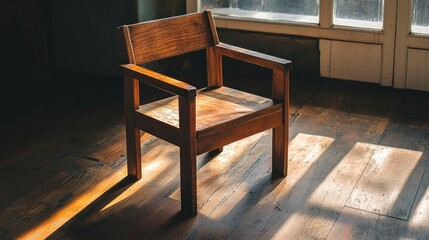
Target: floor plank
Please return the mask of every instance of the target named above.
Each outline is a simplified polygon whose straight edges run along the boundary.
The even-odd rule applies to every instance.
[[[429,212],[429,169],[427,166],[426,169],[425,174],[419,187],[419,190],[414,201],[413,206],[409,219],[407,223],[403,223],[405,230],[403,231],[405,236],[411,239],[429,239],[429,216],[428,218]]]
[[[327,239],[331,240],[338,239],[398,239],[400,228],[399,228],[402,224],[403,220],[388,217],[373,213],[367,212],[361,210],[345,207],[335,225],[332,229]]]
[[[427,164],[426,161],[422,161],[423,152],[411,150],[381,146],[378,146],[368,166],[364,171],[351,196],[346,206],[400,219],[407,220],[422,177]]]

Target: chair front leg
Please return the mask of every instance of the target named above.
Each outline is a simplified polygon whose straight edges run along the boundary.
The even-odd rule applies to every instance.
[[[135,180],[137,180],[141,179],[142,175],[141,164],[141,159],[140,136],[140,130],[128,125],[126,127],[126,138],[127,158],[127,162],[128,176]]]
[[[139,81],[126,76],[124,79],[124,96],[125,110],[126,132],[126,140],[127,158],[127,162],[128,176],[136,180],[141,179],[142,175],[141,171],[141,157],[140,134],[140,130],[135,128],[135,122],[134,117],[135,111],[139,106]]]
[[[179,97],[179,124],[181,137],[180,152],[180,171],[181,193],[181,203],[182,213],[189,216],[195,216],[197,213],[197,195],[196,158],[197,154],[196,129],[196,121],[195,98],[196,97],[188,98]]]
[[[288,145],[289,123],[289,72],[285,71],[273,70],[273,99],[277,102],[281,102],[283,106],[282,125],[278,127],[273,129],[272,148],[272,173],[273,178],[278,177],[283,177],[287,176],[288,152]]]
[[[281,126],[273,129],[272,150],[272,177],[274,178],[287,176],[287,170],[288,152],[287,127],[283,125]]]

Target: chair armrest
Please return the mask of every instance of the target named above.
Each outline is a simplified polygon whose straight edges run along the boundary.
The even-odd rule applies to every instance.
[[[223,43],[219,43],[219,44],[215,46],[215,50],[222,55],[226,56],[240,60],[257,65],[275,70],[284,70],[286,71],[292,69],[292,63],[291,61],[269,55],[253,51],[238,47]]]
[[[196,96],[196,88],[193,86],[181,81],[167,76],[160,73],[155,72],[140,66],[133,64],[124,64],[119,66],[123,67],[124,74],[140,81],[144,83],[160,89],[171,93],[177,95],[187,98],[191,98]]]

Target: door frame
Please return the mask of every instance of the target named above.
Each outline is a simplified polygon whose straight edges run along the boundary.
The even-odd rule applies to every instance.
[[[411,23],[412,19],[411,17],[413,4],[413,0],[398,0],[398,9],[401,9],[401,11],[397,11],[398,19],[407,19],[410,21],[397,21],[395,56],[394,71],[394,88],[407,88],[407,81],[413,81],[413,79],[407,79],[407,72],[408,64],[412,64],[409,62],[408,55],[409,49],[414,49],[429,50],[429,35],[417,34],[413,34],[411,31]],[[429,76],[427,77],[428,81],[429,81]]]

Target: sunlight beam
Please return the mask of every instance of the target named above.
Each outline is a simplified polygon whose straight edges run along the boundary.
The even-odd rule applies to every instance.
[[[418,186],[424,172],[421,159],[424,152],[400,148],[378,145],[376,151],[352,193],[348,202],[346,205],[350,207],[405,220],[407,220],[412,206],[413,200],[417,192]]]
[[[68,204],[56,212],[37,226],[18,237],[18,239],[26,239],[30,240],[37,239],[45,239],[65,224],[101,196],[115,185],[125,178],[126,174],[126,166],[123,166],[118,170],[96,185],[96,186],[75,198]]]
[[[168,161],[163,158],[152,162],[148,164],[142,168],[142,172],[145,173],[145,179],[138,181],[133,184],[127,189],[104,207],[99,211],[102,212],[114,206],[135,194],[140,190],[141,190],[143,186],[154,180],[157,176],[157,175],[150,173],[156,173],[163,172],[167,169],[170,168],[170,161]]]

